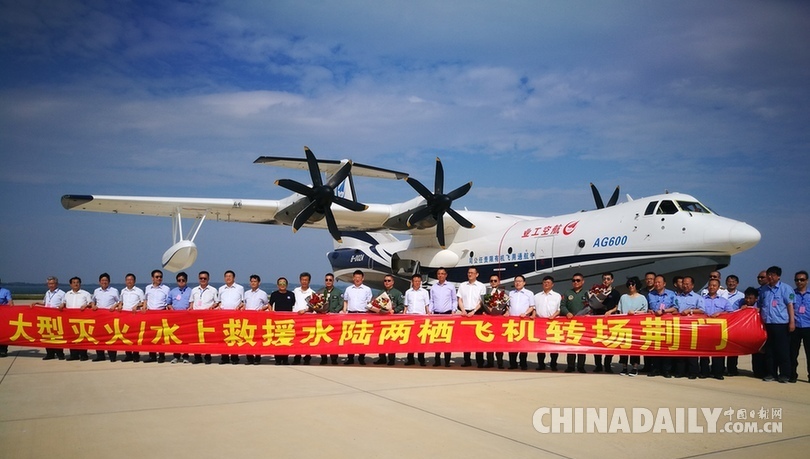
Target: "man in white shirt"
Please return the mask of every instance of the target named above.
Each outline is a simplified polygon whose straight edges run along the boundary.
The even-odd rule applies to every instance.
[[[65,292],[64,302],[59,309],[73,309],[84,310],[92,307],[93,300],[91,294],[81,288],[81,279],[77,276],[70,279],[71,290]],[[69,356],[64,360],[79,360],[84,361],[88,360],[88,352],[84,349],[80,350],[74,349],[69,349]]]
[[[486,286],[477,280],[479,274],[476,267],[472,266],[468,268],[467,277],[469,281],[459,284],[457,292],[458,304],[458,308],[461,314],[466,317],[472,317],[473,315],[483,313],[482,304],[482,298],[486,293]],[[462,367],[467,367],[471,366],[471,352],[464,352]],[[479,368],[482,368],[484,364],[484,354],[481,352],[476,352],[476,362]]]
[[[261,280],[260,276],[254,274],[250,276],[250,289],[245,291],[244,296],[244,302],[241,309],[249,311],[262,311],[269,305],[269,299],[267,294],[264,290],[260,289]],[[246,357],[248,365],[259,365],[261,362],[261,354],[250,355],[249,353]]]
[[[535,301],[533,292],[525,288],[525,278],[521,275],[517,275],[514,280],[515,289],[509,292],[509,302],[508,315],[513,317],[528,318],[533,317],[535,306]],[[527,352],[509,352],[510,370],[518,369],[518,358],[521,370],[527,370]]]
[[[543,290],[535,295],[535,309],[536,317],[550,319],[556,318],[560,313],[560,307],[562,298],[560,294],[552,290],[554,285],[554,279],[550,276],[544,276],[542,284]],[[537,371],[545,370],[545,353],[537,353]],[[551,353],[550,367],[552,371],[557,371],[557,367],[558,353]]]
[[[295,288],[293,292],[295,296],[295,304],[293,307],[293,312],[300,314],[305,314],[309,312],[309,300],[314,291],[310,288],[311,274],[307,272],[304,272],[299,275],[299,280],[300,286]],[[297,365],[301,363],[302,359],[302,355],[295,355],[292,364]],[[303,365],[309,365],[311,360],[311,355],[305,355],[303,358]]]
[[[227,270],[224,274],[224,279],[225,285],[221,286],[218,291],[219,297],[219,309],[226,310],[236,310],[241,308],[244,304],[244,288],[235,282],[235,272],[231,270]],[[234,365],[239,364],[239,358],[238,354],[221,354],[220,365],[230,363]]]
[[[355,314],[362,313],[366,313],[368,306],[372,300],[372,293],[371,289],[363,284],[364,278],[364,274],[360,269],[353,272],[353,285],[348,287],[343,294],[344,300],[343,313]],[[354,354],[348,354],[344,365],[350,365],[354,364]],[[362,365],[365,365],[365,354],[359,354],[358,362]]]
[[[113,310],[120,311],[136,311],[142,308],[145,300],[144,292],[140,288],[135,285],[136,281],[136,276],[129,272],[125,277],[125,288],[121,289],[119,302],[113,308]],[[125,358],[121,361],[126,362],[132,361],[140,362],[140,357],[139,352],[125,351]]]
[[[118,290],[110,285],[110,277],[108,273],[102,273],[99,277],[99,283],[100,287],[95,290],[92,296],[92,308],[94,311],[99,309],[106,310],[112,310],[120,299]],[[105,360],[105,350],[97,350],[95,358],[91,361],[96,362]],[[112,350],[108,352],[111,362],[116,362],[117,351]]]
[[[65,292],[58,288],[58,278],[51,276],[47,278],[46,282],[48,289],[46,292],[42,302],[32,304],[32,306],[40,306],[52,308],[60,308],[64,301]],[[42,360],[50,360],[56,358],[63,360],[65,359],[64,350],[60,348],[45,348],[46,354]]]
[[[189,305],[189,310],[204,310],[215,309],[219,301],[219,295],[217,289],[209,285],[210,275],[208,271],[199,271],[198,278],[199,285],[192,289]],[[204,359],[206,365],[211,364],[211,354],[195,354],[193,364],[198,364],[202,363]]]
[[[163,274],[161,270],[156,269],[151,272],[152,283],[148,285],[144,288],[145,302],[146,309],[151,310],[163,310],[172,309],[169,299],[170,297],[170,288],[166,285],[162,283],[163,278]],[[148,363],[154,362],[163,363],[165,360],[165,352],[149,352],[149,358],[143,362]]]
[[[422,283],[422,278],[420,274],[416,273],[412,275],[412,287],[406,291],[404,297],[404,302],[406,309],[405,314],[426,315],[429,313],[429,309],[430,299],[429,292],[421,287]],[[405,365],[410,366],[414,365],[414,353],[408,353]],[[420,366],[426,366],[425,353],[418,353],[418,361]]]

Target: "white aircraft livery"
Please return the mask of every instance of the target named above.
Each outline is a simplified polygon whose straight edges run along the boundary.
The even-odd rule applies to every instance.
[[[222,221],[290,225],[294,232],[303,227],[327,229],[335,241],[335,249],[326,255],[338,279],[349,282],[355,269],[363,270],[368,284],[381,287],[383,275],[394,275],[398,288],[407,288],[412,274],[419,273],[429,281],[440,266],[446,269],[451,282],[465,282],[468,267],[476,266],[483,280],[496,273],[507,286],[518,275],[524,275],[529,286],[540,284],[543,277],[550,274],[560,281],[579,271],[591,282],[599,283],[602,272],[613,272],[619,286],[626,277],[652,272],[670,277],[679,274],[705,279],[711,271],[728,266],[731,256],[756,246],[761,237],[758,231],[746,223],[719,216],[692,195],[669,193],[618,203],[618,186],[605,206],[595,186],[591,185],[597,209],[546,218],[479,211],[455,210],[450,206],[470,190],[472,181],[445,194],[443,166],[437,157],[433,191],[405,173],[354,163],[350,160],[320,160],[305,146],[306,159],[261,156],[254,163],[309,170],[312,185],[281,178],[276,184],[294,193],[285,199],[274,200],[82,195],[66,195],[61,198],[64,209],[125,214],[172,217],[174,244],[163,254],[162,267],[174,272],[189,268],[198,257],[194,239],[206,218]],[[396,204],[362,204],[355,197],[352,175],[406,181],[419,194],[415,198]],[[182,218],[196,219],[190,230],[184,234]]]

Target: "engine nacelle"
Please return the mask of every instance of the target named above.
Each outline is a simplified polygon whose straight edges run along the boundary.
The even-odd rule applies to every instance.
[[[196,261],[197,255],[197,248],[193,241],[186,240],[181,240],[170,247],[162,256],[162,265],[164,269],[173,272],[177,272],[189,268]]]
[[[451,268],[456,266],[461,258],[454,252],[446,249],[434,248],[418,248],[401,251],[394,254],[392,258],[392,267],[396,273],[400,269],[407,271],[411,271],[408,266],[441,267]]]

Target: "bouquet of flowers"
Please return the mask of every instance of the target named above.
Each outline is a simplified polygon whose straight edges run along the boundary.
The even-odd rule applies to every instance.
[[[482,300],[483,305],[486,309],[486,313],[492,315],[502,315],[505,313],[509,303],[509,297],[504,290],[495,290],[490,293],[483,295]]]
[[[367,305],[367,309],[371,312],[378,313],[391,313],[391,301],[389,297],[385,291],[377,297],[372,300],[372,302]]]
[[[595,284],[589,289],[588,296],[588,307],[592,310],[604,309],[604,306],[602,303],[607,297],[608,291],[608,287],[603,284]]]
[[[313,293],[312,295],[307,298],[307,302],[310,311],[323,314],[328,312],[328,308],[325,299],[322,295],[318,295],[317,293]]]

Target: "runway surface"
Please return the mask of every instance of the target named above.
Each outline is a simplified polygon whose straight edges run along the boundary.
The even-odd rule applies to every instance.
[[[280,457],[624,457],[666,458],[685,457],[804,457],[810,444],[810,386],[805,375],[806,363],[801,358],[798,384],[780,384],[743,376],[701,380],[593,374],[590,355],[586,374],[558,372],[536,371],[531,361],[529,371],[461,368],[458,353],[452,368],[417,367],[404,367],[402,358],[393,366],[318,366],[319,356],[308,366],[276,366],[266,360],[260,366],[208,365],[41,360],[44,350],[11,346],[9,356],[0,360],[0,458],[240,457],[255,454]],[[543,407],[605,407],[611,410],[645,408],[655,413],[666,407],[674,416],[676,408],[722,408],[736,412],[781,409],[781,423],[782,433],[539,433],[533,426],[534,411]],[[741,371],[750,370],[750,357],[740,357]],[[737,417],[721,416],[718,428]],[[540,421],[549,426],[549,415]]]

